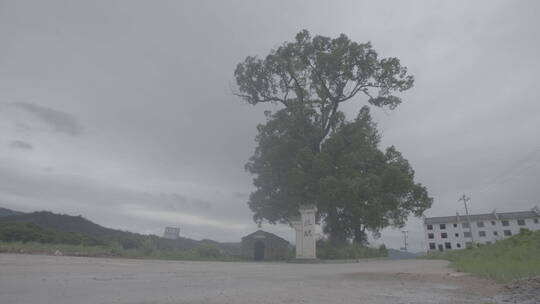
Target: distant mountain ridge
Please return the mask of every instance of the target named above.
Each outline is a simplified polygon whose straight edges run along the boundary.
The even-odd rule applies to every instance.
[[[5,208],[1,208],[0,206],[0,217],[12,216],[17,215],[21,215],[25,213],[23,212],[17,211]]]
[[[146,235],[104,227],[94,223],[81,216],[74,216],[43,211],[28,213],[24,213],[2,208],[2,214],[11,214],[0,217],[0,240],[7,241],[34,241],[46,243],[61,243],[91,245],[105,245],[118,244],[125,249],[139,248],[150,239],[160,249],[188,249],[208,245],[219,248],[223,250],[235,254],[236,247],[209,240],[205,240],[199,241],[187,238],[180,238],[176,240],[172,240],[153,235]]]

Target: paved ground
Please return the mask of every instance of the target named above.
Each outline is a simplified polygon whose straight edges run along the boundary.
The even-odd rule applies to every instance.
[[[183,303],[235,304],[278,303],[360,303],[373,304],[396,303],[488,303],[498,288],[490,283],[467,276],[458,276],[447,268],[445,261],[419,260],[388,260],[368,261],[351,264],[298,264],[274,263],[205,262],[159,261],[116,259],[0,254],[0,303],[5,304],[87,304],[109,303],[140,304]]]

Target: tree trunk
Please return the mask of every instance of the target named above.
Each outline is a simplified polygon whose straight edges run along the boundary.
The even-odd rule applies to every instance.
[[[367,236],[365,232],[365,227],[360,227],[362,226],[358,225],[354,227],[354,243],[360,245],[367,245]]]
[[[344,246],[347,242],[347,238],[345,229],[339,219],[337,211],[334,207],[330,207],[327,213],[327,218],[326,216],[325,223],[324,232],[328,234],[329,236],[330,243],[335,246]]]

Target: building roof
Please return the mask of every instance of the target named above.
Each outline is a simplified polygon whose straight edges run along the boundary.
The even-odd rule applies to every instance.
[[[523,219],[531,218],[535,218],[540,217],[540,214],[534,210],[529,211],[509,212],[498,213],[496,212],[485,214],[474,214],[470,215],[470,221],[497,220]],[[463,222],[468,220],[466,215],[462,215],[456,214],[455,216],[435,217],[426,217],[424,220],[424,224],[454,223],[455,222]]]
[[[500,219],[519,219],[532,218],[539,217],[540,215],[540,214],[537,213],[533,211],[524,211],[520,212],[512,212],[502,213],[498,213]]]
[[[258,230],[241,238],[243,242],[246,239],[253,238],[257,238],[257,236],[264,236],[265,238],[269,238],[282,242],[289,244],[290,243],[286,240],[274,234],[262,230]]]

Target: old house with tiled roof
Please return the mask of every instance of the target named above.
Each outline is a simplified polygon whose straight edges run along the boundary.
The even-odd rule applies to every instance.
[[[259,230],[242,238],[241,245],[241,254],[243,259],[260,261],[277,260],[282,260],[287,259],[289,252],[289,242],[282,238],[281,238],[274,234],[261,230]]]

